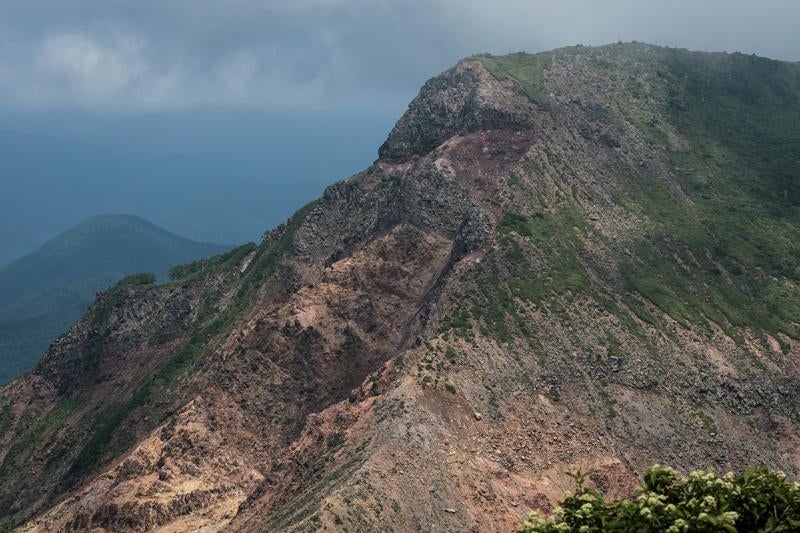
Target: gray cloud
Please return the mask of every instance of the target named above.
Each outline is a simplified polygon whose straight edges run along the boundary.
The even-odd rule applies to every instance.
[[[478,52],[536,51],[572,44],[602,44],[622,38],[697,49],[751,52],[789,60],[800,60],[800,39],[795,26],[800,17],[800,3],[795,0],[746,1],[698,0],[534,0],[271,0],[161,0],[157,2],[106,0],[1,0],[0,13],[0,107],[6,110],[72,108],[106,111],[152,111],[191,108],[245,107],[323,109],[352,107],[386,109],[406,103],[423,81],[463,57]]]

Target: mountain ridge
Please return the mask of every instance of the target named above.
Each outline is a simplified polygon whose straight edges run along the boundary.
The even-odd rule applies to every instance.
[[[88,313],[52,346],[31,374],[2,387],[0,516],[25,531],[198,529],[305,531],[442,529],[465,531],[513,529],[532,507],[547,512],[571,483],[564,472],[595,469],[588,481],[611,496],[631,494],[637,474],[658,461],[689,468],[769,463],[796,477],[800,386],[797,293],[800,274],[796,258],[798,211],[794,195],[800,151],[794,119],[799,113],[800,70],[794,65],[741,55],[706,55],[635,43],[595,48],[575,47],[540,54],[470,57],[425,84],[368,169],[331,187],[255,246],[244,246],[160,286],[124,284],[98,296]]]

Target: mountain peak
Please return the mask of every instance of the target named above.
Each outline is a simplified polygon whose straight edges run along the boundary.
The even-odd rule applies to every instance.
[[[516,90],[514,85],[492,75],[485,65],[489,59],[477,57],[463,60],[455,66],[425,83],[417,97],[411,102],[407,111],[398,121],[379,150],[379,157],[384,160],[399,161],[428,153],[454,135],[486,129],[528,129],[536,127],[537,106],[525,95]]]

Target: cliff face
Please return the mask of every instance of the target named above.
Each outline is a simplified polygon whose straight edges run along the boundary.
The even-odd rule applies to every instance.
[[[592,483],[615,496],[631,492],[635,473],[655,462],[724,469],[765,462],[798,475],[799,346],[800,141],[797,130],[800,67],[748,56],[699,54],[632,44],[597,48],[570,48],[545,54],[471,57],[426,84],[390,134],[373,166],[329,189],[256,246],[243,247],[217,259],[184,269],[184,279],[163,286],[119,287],[99,296],[87,315],[51,348],[33,372],[3,387],[0,397],[0,510],[5,524],[29,531],[222,530],[498,530],[514,528],[530,508],[547,509],[571,484],[564,472],[595,467]]]

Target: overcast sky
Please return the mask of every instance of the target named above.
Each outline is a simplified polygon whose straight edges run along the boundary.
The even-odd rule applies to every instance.
[[[70,108],[117,112],[230,107],[325,109],[337,108],[394,109],[404,105],[423,81],[462,57],[480,52],[538,51],[571,44],[605,44],[620,38],[695,49],[751,52],[787,60],[800,60],[800,0],[224,0],[0,0],[0,107],[12,111]]]

